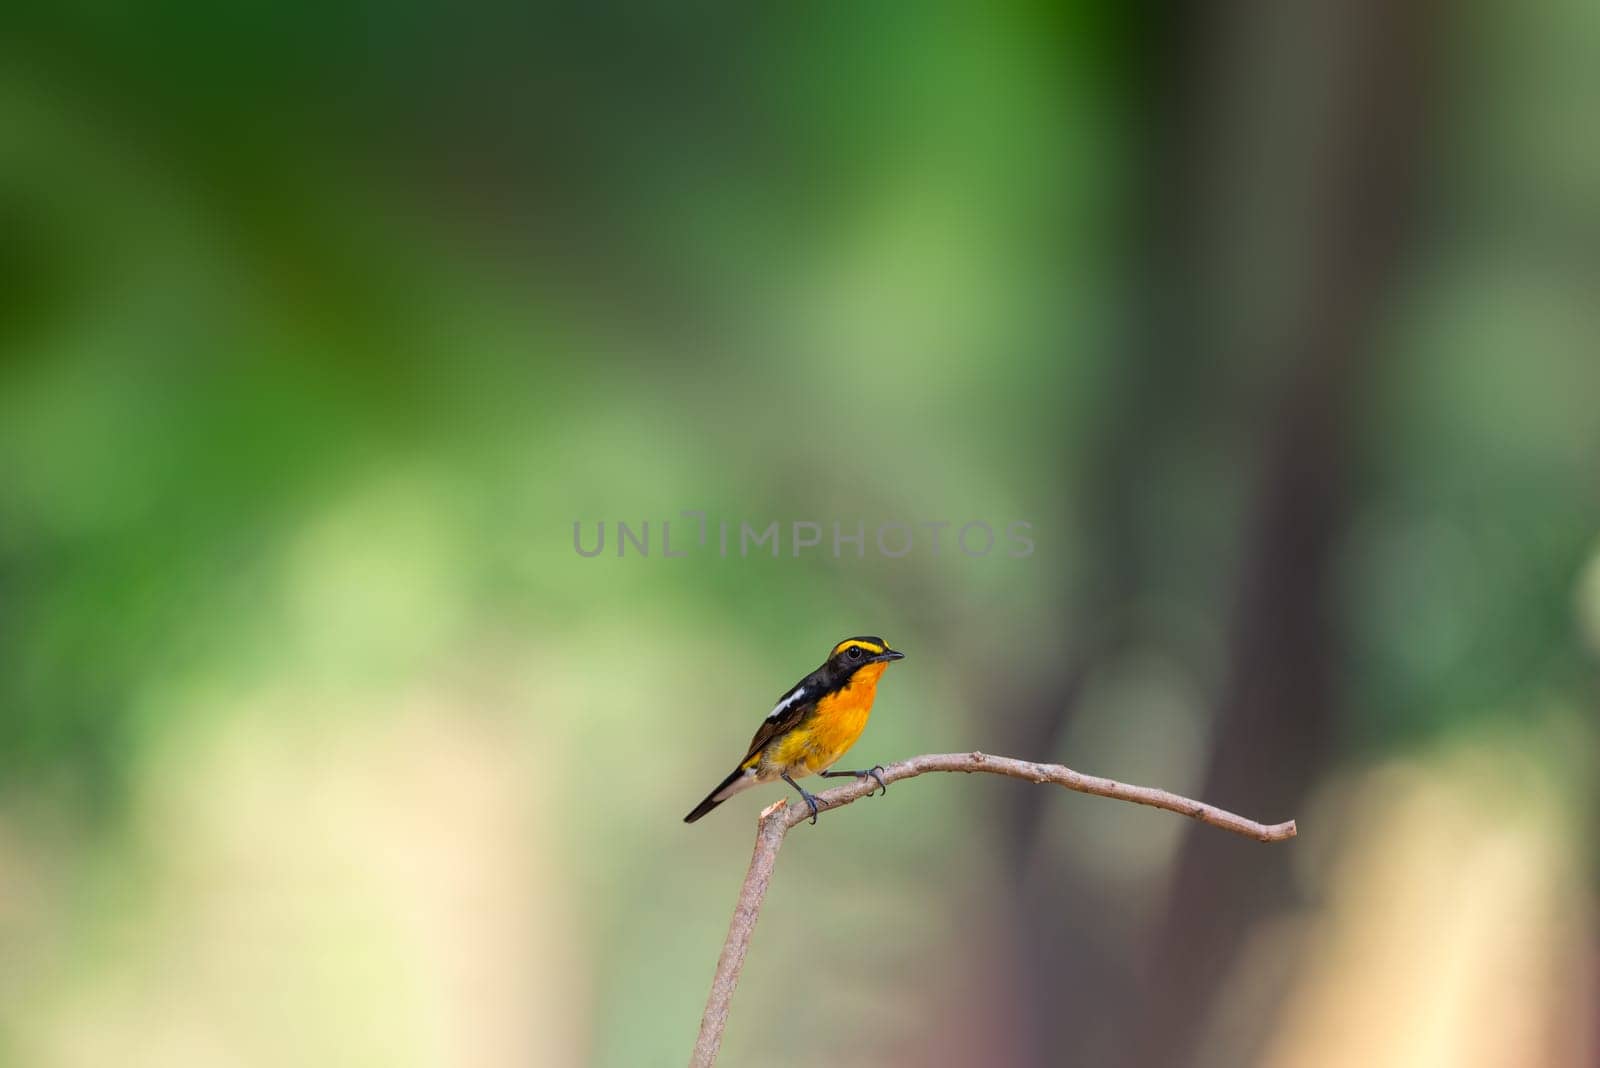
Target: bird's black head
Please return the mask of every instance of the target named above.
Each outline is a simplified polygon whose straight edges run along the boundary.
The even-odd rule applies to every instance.
[[[890,648],[880,636],[857,636],[840,641],[830,652],[826,665],[841,677],[848,676],[860,668],[869,664],[888,662],[904,658],[904,654]]]

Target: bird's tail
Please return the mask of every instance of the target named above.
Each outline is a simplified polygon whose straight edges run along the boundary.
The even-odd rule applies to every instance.
[[[755,769],[741,766],[735,769],[684,818],[684,823],[693,823],[711,811],[724,801],[745,789],[755,785]]]

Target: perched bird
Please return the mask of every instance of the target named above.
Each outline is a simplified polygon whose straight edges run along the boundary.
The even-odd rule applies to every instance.
[[[851,747],[866,726],[878,681],[889,663],[905,655],[888,647],[881,637],[859,636],[843,640],[833,647],[824,663],[784,694],[757,730],[745,757],[726,779],[684,818],[686,823],[693,823],[730,797],[757,784],[780,778],[796,789],[810,809],[813,824],[818,813],[816,798],[796,782],[797,778],[819,773],[822,777],[872,777],[886,790],[879,766],[869,770],[831,771],[831,767]]]

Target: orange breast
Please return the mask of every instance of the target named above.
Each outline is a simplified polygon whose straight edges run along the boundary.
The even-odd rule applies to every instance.
[[[773,763],[793,766],[792,774],[812,774],[828,767],[844,755],[865,728],[875,696],[876,685],[887,665],[881,662],[864,666],[854,674],[849,685],[821,699],[808,721],[784,740],[779,753],[773,754]]]

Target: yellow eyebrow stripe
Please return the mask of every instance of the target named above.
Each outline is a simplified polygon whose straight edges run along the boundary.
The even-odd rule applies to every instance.
[[[830,657],[836,656],[852,647],[858,647],[871,654],[876,655],[885,652],[885,647],[875,643],[856,640],[848,640],[838,644],[830,653]]]

